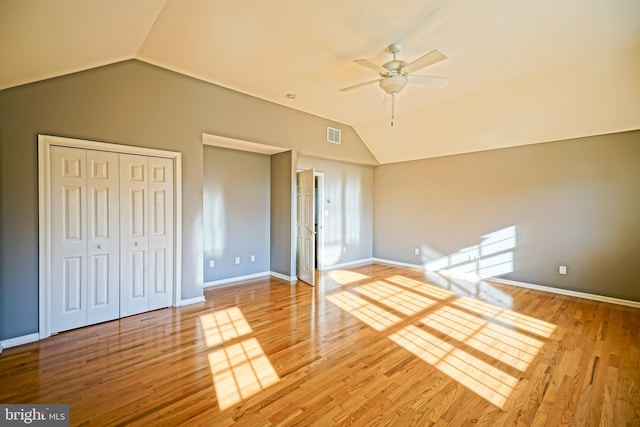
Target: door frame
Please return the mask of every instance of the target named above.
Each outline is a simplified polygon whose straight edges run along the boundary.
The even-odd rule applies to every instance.
[[[315,187],[315,181],[314,186],[317,191],[316,209],[317,213],[317,223],[318,223],[316,252],[315,254],[317,263],[316,264],[316,269],[322,272],[325,268],[324,261],[324,233],[325,217],[324,213],[325,209],[324,184],[325,173],[322,171],[314,171],[314,181],[317,177],[317,187]]]
[[[325,208],[324,184],[325,176],[325,172],[316,170],[313,167],[314,173],[314,190],[317,190],[317,200],[314,202],[317,215],[317,223],[318,227],[316,236],[317,238],[315,247],[314,274],[316,270],[321,271],[325,270],[324,257],[324,248]],[[296,238],[295,250],[291,253],[294,260],[294,265],[296,266],[295,277],[297,280],[297,261],[298,251]],[[297,219],[298,210],[296,205],[294,217],[292,219],[292,229],[297,232]],[[297,189],[295,186],[292,191],[297,205]],[[296,183],[297,181],[297,173],[306,169],[296,168]],[[316,177],[317,179],[317,187],[316,184]]]
[[[50,157],[51,146],[58,146],[130,154],[134,154],[172,159],[174,163],[174,198],[173,203],[174,213],[174,288],[172,306],[179,306],[181,299],[182,220],[182,206],[181,153],[177,152],[116,144],[70,138],[38,134],[38,159],[39,221],[38,253],[39,279],[39,340],[50,336],[51,315],[50,307],[51,267],[51,213],[50,198],[51,194]]]
[[[316,260],[316,241],[317,231],[311,228],[315,223],[314,219],[317,212],[315,206],[316,202],[315,183],[315,171],[311,169],[296,171],[296,214],[295,218],[296,228],[296,277],[301,281],[313,286],[315,285]],[[311,217],[312,226],[309,226],[309,217]],[[301,195],[308,196],[310,193],[310,197],[301,198]],[[306,203],[310,198],[311,206]],[[308,180],[309,176],[311,181],[310,186]],[[309,272],[306,267],[310,267]],[[312,190],[309,192],[309,186]]]

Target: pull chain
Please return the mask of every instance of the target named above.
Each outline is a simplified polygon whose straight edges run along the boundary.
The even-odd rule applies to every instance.
[[[391,126],[395,125],[394,124],[395,110],[395,93],[392,93],[392,107]],[[398,50],[394,49],[392,50],[393,56],[393,60],[395,63],[396,59],[396,54]]]
[[[392,109],[391,126],[395,125],[394,124],[395,106],[395,93],[393,93],[392,96]]]

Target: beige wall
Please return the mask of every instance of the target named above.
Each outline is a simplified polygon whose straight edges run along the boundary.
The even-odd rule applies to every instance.
[[[204,146],[203,151],[204,178],[203,187],[204,263],[204,283],[270,271],[270,193],[271,160],[270,155],[210,146]],[[240,264],[235,263],[235,257],[240,257]],[[209,267],[213,259],[215,268]]]
[[[324,236],[325,242],[324,249],[318,257],[325,268],[336,265],[372,258],[373,220],[373,166],[341,162],[301,155],[297,160],[297,167],[302,170],[309,169],[324,173],[324,200],[319,201],[319,212],[323,215],[324,223]],[[331,203],[327,204],[329,198]]]
[[[640,131],[622,133],[384,165],[375,168],[374,211],[374,257],[415,264],[428,264],[436,260],[480,272],[504,272],[499,276],[512,280],[640,301],[640,270],[637,266],[640,252]],[[505,234],[515,230],[515,245],[510,249],[508,243],[492,244],[502,230]],[[474,248],[487,252],[476,266],[467,261]],[[558,274],[558,265],[566,265],[569,273],[564,276]],[[420,255],[414,255],[414,248],[420,248]]]
[[[351,127],[297,111],[137,61],[131,60],[65,76],[0,91],[0,297],[0,340],[36,333],[38,329],[38,248],[37,137],[39,133],[182,152],[183,166],[183,239],[182,280],[183,298],[202,296],[203,274],[203,132],[308,152],[317,156],[373,164],[375,159]],[[343,145],[326,143],[326,126],[338,127],[343,130]]]

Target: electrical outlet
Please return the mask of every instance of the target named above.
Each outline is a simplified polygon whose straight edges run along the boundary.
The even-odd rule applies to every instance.
[[[559,268],[559,274],[564,275],[568,274],[567,273],[567,267],[562,265],[560,265]]]
[[[420,250],[419,248],[415,248],[414,251],[415,255],[419,255],[420,254]]]
[[[209,268],[214,268],[215,266],[215,262],[214,260],[210,260],[209,263]]]
[[[240,264],[240,258],[241,257],[237,256],[235,258],[235,264]]]
[[[343,247],[343,253],[346,253],[347,251],[347,247],[345,247],[347,246]]]
[[[256,257],[254,256],[256,255],[251,255],[250,260],[251,262],[255,262]]]

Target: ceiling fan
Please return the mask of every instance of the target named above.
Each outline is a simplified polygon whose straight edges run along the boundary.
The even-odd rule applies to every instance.
[[[410,81],[416,83],[425,84],[438,87],[445,87],[451,79],[444,77],[411,74],[414,72],[441,61],[447,58],[447,56],[435,49],[418,58],[410,63],[397,59],[396,54],[400,52],[402,47],[401,43],[394,43],[388,46],[388,50],[393,56],[393,60],[381,65],[378,65],[366,59],[360,59],[353,61],[361,65],[379,72],[380,78],[351,86],[340,89],[341,93],[361,87],[376,83],[388,94],[392,96],[392,117],[391,124],[393,127],[394,117],[395,97]]]

